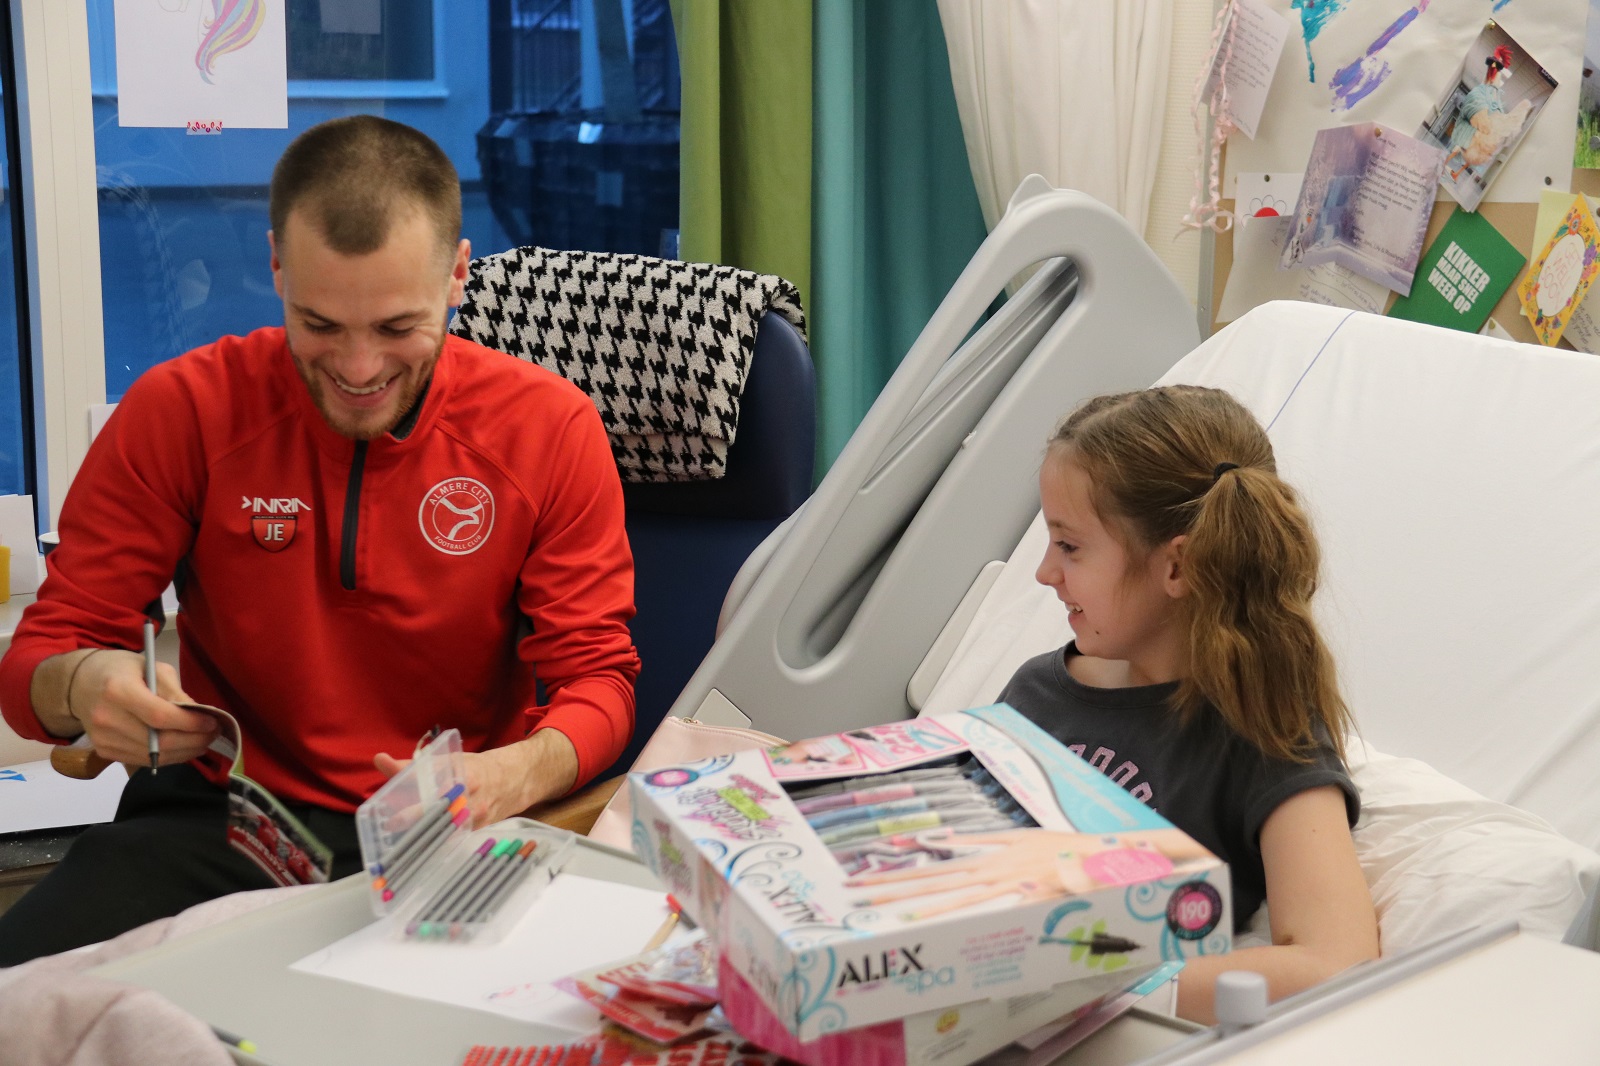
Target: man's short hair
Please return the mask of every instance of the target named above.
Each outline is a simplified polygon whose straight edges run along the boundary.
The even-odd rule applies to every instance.
[[[371,115],[358,115],[326,121],[306,130],[293,140],[274,169],[269,192],[269,221],[279,243],[284,240],[288,215],[298,207],[332,250],[343,255],[368,255],[385,245],[390,225],[407,207],[420,208],[433,223],[443,246],[453,251],[461,229],[461,201],[459,179],[455,167],[439,146],[424,134],[401,123]]]

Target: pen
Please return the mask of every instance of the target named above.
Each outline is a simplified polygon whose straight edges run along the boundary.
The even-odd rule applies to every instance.
[[[978,791],[971,783],[961,779],[941,780],[935,779],[917,783],[892,784],[855,791],[842,792],[804,798],[797,801],[797,809],[806,816],[838,809],[911,799],[915,797],[963,792],[976,795]]]
[[[223,1043],[249,1054],[256,1052],[257,1048],[254,1043],[219,1027],[212,1025],[212,1030],[217,1039]]]
[[[458,799],[451,807],[454,816],[441,821],[427,836],[396,865],[391,865],[384,879],[385,883],[381,896],[385,902],[391,900],[409,880],[425,867],[427,861],[453,837],[453,829],[469,824],[470,814],[465,808],[463,799]],[[454,810],[459,805],[459,811]]]
[[[147,685],[152,694],[157,693],[155,638],[155,629],[152,620],[146,619],[143,625],[145,674]],[[149,763],[152,774],[157,773],[160,755],[159,731],[154,726],[147,726],[147,736]]]
[[[810,786],[792,792],[791,797],[800,799],[849,791],[862,787],[883,786],[937,779],[962,780],[965,776],[960,768],[952,765],[943,765],[932,767],[924,767],[884,774],[857,777]]]
[[[944,826],[963,824],[976,819],[992,820],[997,817],[987,805],[974,805],[940,811],[928,811],[875,821],[860,825],[852,825],[819,833],[822,842],[831,848],[838,845]]]
[[[670,894],[665,898],[670,913],[643,948],[643,952],[653,951],[664,943],[678,922],[681,914],[681,907],[675,897]]]
[[[495,875],[477,895],[458,907],[456,915],[451,918],[449,932],[452,939],[468,931],[468,927],[492,918],[505,898],[532,866],[528,859],[537,847],[537,840],[528,840],[519,851],[512,855],[509,863],[499,868]]]
[[[957,809],[970,810],[976,804],[983,804],[983,798],[977,795],[945,794],[856,807],[841,808],[808,815],[805,821],[815,830],[819,831],[858,822],[881,820],[891,817],[928,811],[941,811]]]
[[[380,875],[387,869],[392,869],[404,854],[439,820],[451,811],[455,801],[464,794],[464,783],[457,783],[439,799],[436,805],[428,809],[386,850],[383,862],[372,864],[370,870],[375,876]]]
[[[491,877],[503,858],[507,857],[521,845],[522,841],[516,838],[507,838],[497,842],[492,839],[486,840],[453,881],[437,894],[416,920],[407,929],[408,934],[425,938],[435,934],[445,935],[449,927],[438,922],[460,902],[473,895]]]

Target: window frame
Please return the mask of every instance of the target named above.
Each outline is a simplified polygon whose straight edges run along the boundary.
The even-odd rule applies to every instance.
[[[17,72],[23,208],[26,235],[28,284],[35,438],[36,508],[41,526],[55,527],[65,493],[87,450],[90,438],[89,408],[105,403],[104,345],[95,157],[87,5],[56,0],[10,0]]]

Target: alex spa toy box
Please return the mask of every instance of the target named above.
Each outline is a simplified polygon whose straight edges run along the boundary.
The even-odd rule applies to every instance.
[[[1037,993],[1065,983],[1231,949],[1232,923],[1227,866],[1009,706],[998,705],[860,729],[823,738],[631,774],[634,846],[694,919],[716,937],[724,957],[783,1025],[801,1040],[952,1006]]]

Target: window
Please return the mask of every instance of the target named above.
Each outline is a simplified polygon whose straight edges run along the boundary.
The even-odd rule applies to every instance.
[[[0,493],[33,493],[33,436],[31,405],[23,402],[25,396],[31,397],[31,355],[27,335],[28,306],[26,272],[17,266],[28,261],[22,241],[25,230],[19,191],[21,167],[17,151],[19,132],[14,54],[11,44],[11,10],[0,10],[0,104],[3,133],[0,139],[0,347]]]
[[[428,132],[454,160],[463,180],[464,232],[480,256],[525,243],[655,253],[671,246],[677,223],[677,62],[667,0],[284,0],[290,81],[288,130],[233,129],[218,136],[189,136],[182,130],[120,127],[117,117],[113,0],[13,0],[25,62],[29,187],[45,205],[31,219],[30,249],[40,258],[31,324],[34,378],[10,381],[0,352],[0,397],[34,394],[39,436],[0,417],[0,454],[10,434],[39,442],[41,486],[52,516],[87,444],[87,407],[118,398],[145,368],[217,337],[283,321],[269,271],[266,206],[270,169],[292,137],[320,120],[357,112],[379,113]],[[638,121],[617,119],[602,87],[602,73],[631,90]],[[210,0],[192,0],[197,19]],[[617,80],[619,54],[629,75]],[[6,319],[0,334],[17,332]]]

